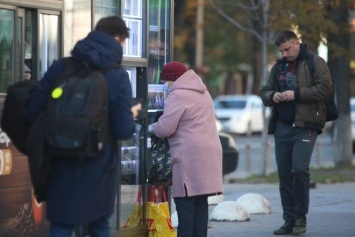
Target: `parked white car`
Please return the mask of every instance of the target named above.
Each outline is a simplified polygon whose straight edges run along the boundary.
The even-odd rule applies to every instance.
[[[214,99],[214,104],[216,116],[218,120],[222,123],[222,131],[227,132],[239,134],[244,134],[249,135],[254,132],[261,132],[263,128],[262,101],[260,97],[256,95],[226,95],[222,96],[219,96]]]

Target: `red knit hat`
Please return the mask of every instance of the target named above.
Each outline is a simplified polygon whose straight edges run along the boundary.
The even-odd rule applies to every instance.
[[[187,71],[185,65],[179,62],[170,62],[163,66],[160,76],[160,80],[165,81],[175,81],[183,74]]]

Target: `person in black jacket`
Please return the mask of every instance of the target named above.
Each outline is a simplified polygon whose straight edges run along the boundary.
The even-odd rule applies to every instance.
[[[78,160],[51,159],[53,169],[50,178],[47,190],[47,218],[50,223],[50,237],[71,237],[76,225],[87,225],[91,236],[98,236],[103,237],[110,236],[109,218],[113,213],[118,184],[118,169],[120,165],[118,158],[118,147],[117,142],[107,142],[97,158],[84,160],[80,168],[80,175],[78,175]],[[86,62],[92,68],[103,69],[113,65],[120,64],[123,56],[122,46],[129,35],[129,30],[122,19],[116,16],[110,16],[99,20],[94,30],[84,39],[76,43],[71,53],[75,60]],[[115,141],[119,139],[127,139],[131,137],[135,130],[134,116],[136,116],[141,104],[139,104],[132,108],[132,91],[128,73],[120,66],[104,72],[108,87],[110,127]],[[28,119],[31,124],[40,113],[46,109],[46,103],[51,91],[53,83],[60,78],[65,70],[62,60],[56,60],[49,68],[42,79],[28,107]]]
[[[281,63],[276,63],[271,70],[269,78],[266,84],[262,88],[260,92],[261,97],[265,106],[272,106],[273,108],[269,124],[268,134],[274,134],[275,142],[275,151],[279,180],[279,187],[283,212],[284,225],[274,231],[274,235],[295,234],[302,234],[306,232],[306,216],[308,212],[309,202],[310,177],[309,168],[311,157],[318,134],[322,132],[326,120],[325,105],[324,100],[332,96],[332,82],[329,70],[325,61],[320,57],[314,54],[313,63],[315,67],[315,72],[313,78],[307,66],[306,61],[308,53],[305,44],[301,44],[297,36],[293,31],[287,30],[283,30],[276,37],[275,44],[281,53],[283,58]]]

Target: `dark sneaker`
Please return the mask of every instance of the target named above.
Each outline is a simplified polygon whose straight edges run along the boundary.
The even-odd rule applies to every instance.
[[[274,230],[273,234],[276,235],[282,235],[291,234],[293,230],[294,225],[293,222],[289,221],[287,221],[278,229]]]
[[[292,230],[292,234],[297,235],[304,234],[306,231],[306,218],[297,218],[296,217],[294,226]]]

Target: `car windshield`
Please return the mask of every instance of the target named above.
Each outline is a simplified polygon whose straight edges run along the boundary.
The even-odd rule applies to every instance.
[[[246,101],[244,100],[220,100],[215,102],[215,108],[233,109],[242,109],[246,107]]]

